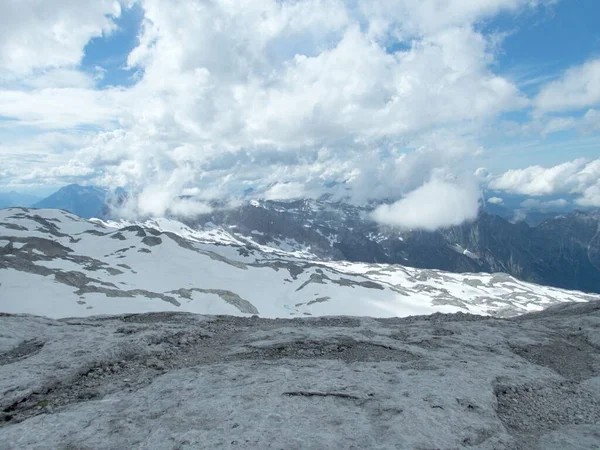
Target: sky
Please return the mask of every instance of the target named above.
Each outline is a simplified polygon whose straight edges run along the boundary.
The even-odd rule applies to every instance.
[[[577,207],[600,207],[600,2],[593,0],[252,0],[0,0],[0,190],[45,194],[70,183],[123,187],[133,194],[127,215],[193,214],[207,210],[214,199],[234,203],[251,198],[282,199],[329,197],[358,204],[381,203],[374,217],[384,224],[432,229],[474,218],[484,193],[496,206],[512,195],[522,195],[524,207],[538,208],[567,204]]]

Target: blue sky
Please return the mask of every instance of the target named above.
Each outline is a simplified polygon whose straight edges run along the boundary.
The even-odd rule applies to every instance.
[[[182,193],[196,197],[200,208],[212,199],[238,199],[245,195],[268,198],[318,197],[325,192],[355,202],[401,200],[451,186],[468,201],[474,197],[466,186],[534,197],[563,195],[574,206],[600,206],[600,184],[593,178],[600,174],[600,45],[600,3],[592,0],[339,0],[335,2],[259,0],[241,4],[195,0],[102,0],[76,3],[58,0],[53,8],[32,0],[24,0],[18,10],[0,2],[0,122],[0,190],[46,193],[62,185],[74,182],[126,187],[139,194],[133,210],[160,214],[172,207]]]
[[[144,14],[143,10],[139,4],[135,3],[129,8],[125,8],[119,17],[113,20],[117,28],[112,34],[96,37],[90,40],[84,48],[84,55],[81,62],[81,69],[93,74],[98,66],[106,71],[103,78],[97,82],[98,89],[110,86],[118,86],[129,87],[136,83],[135,70],[127,68],[127,58],[129,54],[138,44],[138,37]]]
[[[511,33],[502,41],[502,48],[497,57],[497,72],[515,78],[524,92],[531,96],[535,96],[546,81],[560,77],[563,72],[571,67],[584,64],[587,60],[600,57],[600,28],[597,21],[600,16],[600,3],[593,0],[560,1],[546,9],[537,9],[517,16],[506,14],[491,21],[485,27],[491,31],[505,30]],[[490,157],[488,163],[501,170],[506,170],[536,164],[553,166],[568,160],[573,156],[595,159],[600,155],[600,137],[587,135],[581,136],[576,132],[571,130],[540,137],[534,136],[525,139],[521,136],[510,137],[503,134],[491,138],[486,141],[489,148],[502,150],[502,156]],[[525,110],[507,114],[506,119],[524,123],[530,119],[530,110]],[[572,113],[581,116],[585,111],[585,107]]]
[[[566,0],[547,7],[517,15],[504,14],[486,25],[489,30],[507,30],[510,34],[504,39],[498,59],[499,69],[509,73],[522,71],[530,77],[559,76],[564,69],[583,63],[588,59],[600,55],[600,29],[597,24],[597,19],[600,14],[600,4],[592,0]]]

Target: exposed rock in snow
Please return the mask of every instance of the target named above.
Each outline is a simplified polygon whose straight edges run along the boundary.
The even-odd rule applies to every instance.
[[[207,314],[259,315],[264,318],[339,315],[391,317],[438,312],[464,312],[507,317],[541,309],[554,303],[570,301],[591,301],[600,297],[521,282],[505,274],[457,274],[394,265],[355,263],[336,261],[322,262],[264,246],[254,246],[193,230],[173,220],[158,219],[141,224],[87,221],[65,211],[12,208],[0,211],[0,312],[26,313],[58,318],[62,317],[161,311],[182,311]]]
[[[431,232],[384,226],[375,222],[371,213],[376,206],[355,206],[344,203],[305,199],[286,201],[263,201],[240,205],[236,208],[216,208],[211,213],[181,219],[192,228],[213,232],[220,227],[229,231],[221,238],[243,242],[263,248],[273,248],[293,253],[304,258],[357,261],[371,263],[405,264],[412,267],[435,269],[459,273],[470,272],[507,272],[522,280],[556,287],[600,293],[600,210],[576,211],[563,215],[550,215],[535,220],[536,226],[529,226],[524,222],[512,223],[507,219],[513,216],[513,211],[505,218],[482,211],[476,219],[456,226]]]
[[[0,315],[0,449],[205,449],[226,448],[287,449],[459,449],[598,449],[600,445],[600,302],[562,304],[541,312],[510,319],[501,319],[462,314],[383,319],[351,317],[279,319],[163,313],[55,320],[29,316]]]

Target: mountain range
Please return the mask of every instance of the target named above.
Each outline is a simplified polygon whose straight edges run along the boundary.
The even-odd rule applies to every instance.
[[[44,199],[14,191],[6,193],[0,193],[0,208],[15,207],[30,207],[63,209],[85,218],[110,216],[110,208],[107,204],[107,199],[117,200],[126,196],[127,192],[122,188],[117,188],[114,192],[102,187],[90,185],[84,186],[70,183]],[[533,201],[526,196],[492,191],[485,192],[486,201],[482,206],[483,210],[489,214],[499,216],[513,223],[524,221],[531,226],[535,226],[548,219],[572,212],[575,196],[545,196],[543,201]]]
[[[258,315],[264,317],[295,317],[333,315],[392,317],[439,312],[463,312],[507,317],[541,309],[552,304],[567,301],[592,301],[600,296],[526,283],[505,274],[460,274],[396,265],[317,260],[308,251],[254,243],[221,229],[196,230],[174,220],[158,219],[136,224],[84,219],[62,210],[18,209],[0,210],[0,311],[11,313],[28,313],[58,318],[89,315],[158,311],[182,311],[206,314]]]
[[[418,268],[435,269],[459,273],[474,272],[504,272],[523,280],[546,285],[600,293],[600,211],[575,211],[550,218],[533,227],[523,222],[512,223],[502,217],[482,211],[474,222],[433,232],[382,227],[369,217],[369,208],[307,200],[293,202],[254,201],[234,209],[224,209],[190,219],[181,219],[189,226],[196,229],[218,227],[226,229],[250,242],[311,253],[315,258],[373,263],[400,264]]]
[[[103,214],[109,193],[107,189],[95,186],[83,186],[75,184],[71,184],[60,189],[48,197],[31,205],[36,208],[52,208],[66,210],[84,218],[100,217]],[[14,206],[28,206],[26,205],[11,205]]]
[[[189,217],[173,217],[195,230],[227,234],[250,248],[256,245],[265,245],[285,251],[292,250],[314,260],[394,264],[426,269],[435,269],[458,273],[505,272],[524,281],[569,289],[600,293],[600,212],[596,210],[558,212],[530,211],[530,222],[508,220],[520,204],[518,197],[507,197],[502,205],[487,203],[475,221],[433,232],[393,228],[380,225],[370,218],[371,207],[350,205],[345,203],[314,200],[280,201],[262,201],[252,200],[234,208],[216,207],[212,213]],[[54,208],[66,210],[84,218],[112,219],[107,203],[108,190],[92,186],[69,185],[47,198],[34,204],[38,208]]]

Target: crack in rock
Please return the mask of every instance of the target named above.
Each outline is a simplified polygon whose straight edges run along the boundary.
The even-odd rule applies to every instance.
[[[289,392],[284,392],[283,395],[291,397],[330,397],[346,399],[355,400],[364,400],[359,397],[354,395],[342,393],[330,392],[301,391],[291,391]]]

